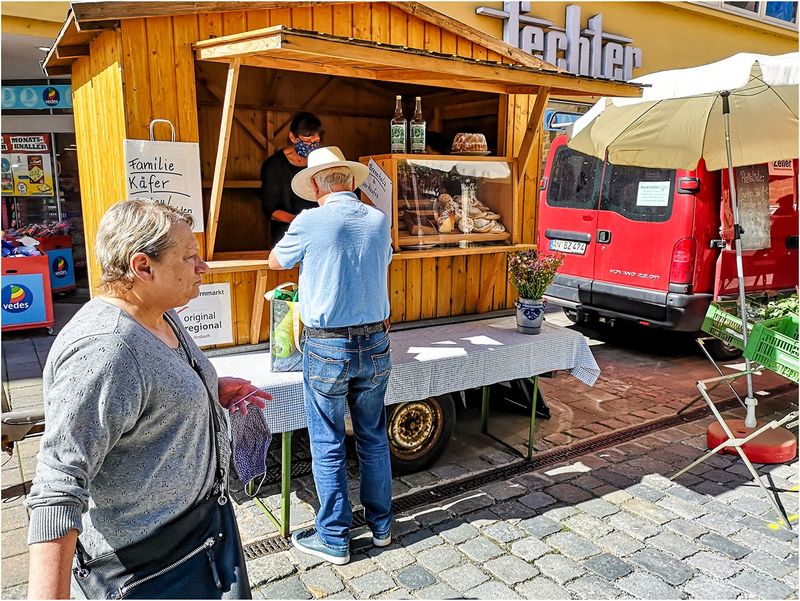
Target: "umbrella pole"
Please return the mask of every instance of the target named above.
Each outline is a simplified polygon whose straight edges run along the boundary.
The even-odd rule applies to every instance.
[[[721,92],[723,107],[723,116],[728,168],[729,185],[734,223],[734,237],[741,317],[742,323],[743,343],[746,348],[748,339],[746,299],[741,246],[740,241],[742,230],[740,226],[739,211],[732,160],[729,115],[730,111],[729,104],[729,91]],[[750,360],[745,357],[746,380],[747,386],[745,428],[755,428],[758,424],[754,413],[758,401],[754,398]]]

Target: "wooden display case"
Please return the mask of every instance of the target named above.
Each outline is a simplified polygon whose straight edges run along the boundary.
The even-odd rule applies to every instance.
[[[368,165],[371,159],[392,181],[391,210],[393,247],[395,251],[411,252],[425,250],[435,251],[458,247],[466,253],[474,252],[481,247],[514,244],[520,235],[515,230],[519,208],[517,189],[517,160],[505,157],[455,155],[391,154],[361,157],[361,162]],[[369,201],[368,196],[362,191],[362,199]],[[465,215],[470,219],[463,221]]]

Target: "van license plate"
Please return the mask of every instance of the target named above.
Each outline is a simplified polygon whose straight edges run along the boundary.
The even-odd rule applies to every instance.
[[[557,239],[554,239],[549,241],[549,250],[554,251],[570,254],[584,255],[586,250],[586,243],[584,242],[573,241]]]

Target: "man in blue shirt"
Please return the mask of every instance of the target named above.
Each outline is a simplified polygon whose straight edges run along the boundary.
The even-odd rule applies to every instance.
[[[391,544],[391,468],[387,437],[384,398],[391,367],[388,331],[389,303],[387,280],[392,251],[389,220],[381,211],[361,202],[353,191],[367,178],[367,166],[346,160],[338,147],[325,147],[312,151],[308,158],[308,167],[293,177],[292,190],[303,199],[318,201],[319,207],[301,212],[269,255],[271,269],[289,269],[300,262],[299,311],[305,327],[303,355],[304,393],[312,455],[312,467],[320,505],[315,527],[292,534],[295,548],[341,566],[349,561],[349,543],[352,520],[345,455],[345,404],[349,405],[360,466],[360,500],[376,546]]]

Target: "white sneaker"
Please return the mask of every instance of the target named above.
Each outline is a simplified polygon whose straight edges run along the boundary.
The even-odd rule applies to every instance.
[[[385,547],[391,544],[392,540],[391,533],[387,533],[384,537],[380,538],[373,535],[372,541],[374,546],[379,547]]]

